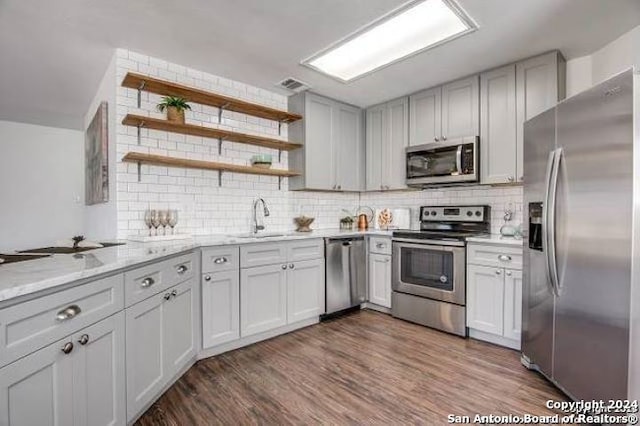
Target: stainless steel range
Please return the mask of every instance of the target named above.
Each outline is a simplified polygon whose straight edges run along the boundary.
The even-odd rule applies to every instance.
[[[435,207],[423,206],[420,210],[420,231],[397,231],[393,232],[392,265],[392,316],[462,336],[466,336],[466,237],[488,234],[490,227],[490,206],[439,206]]]

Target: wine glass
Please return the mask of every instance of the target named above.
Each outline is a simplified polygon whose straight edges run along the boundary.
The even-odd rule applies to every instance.
[[[158,228],[160,225],[160,216],[157,210],[151,210],[151,221],[152,225],[155,229],[155,236],[159,235],[158,234]]]
[[[163,235],[166,235],[166,228],[168,224],[168,211],[166,210],[159,210],[159,220],[160,224],[163,228]]]
[[[171,228],[171,233],[173,236],[174,232],[174,228],[177,224],[178,220],[178,211],[173,209],[172,210],[168,210],[168,224]]]
[[[151,230],[153,226],[152,223],[152,219],[151,210],[146,210],[145,213],[144,218],[144,222],[147,227],[149,231],[149,236],[153,235],[152,234]]]

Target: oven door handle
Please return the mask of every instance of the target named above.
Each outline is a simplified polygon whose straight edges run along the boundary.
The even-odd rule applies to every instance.
[[[410,243],[395,241],[393,241],[393,245],[399,248],[410,248],[427,249],[437,251],[444,251],[448,252],[465,251],[464,247],[460,246],[454,246],[434,245],[430,244]]]
[[[456,167],[459,175],[461,175],[463,174],[462,165],[462,145],[460,145],[457,147],[456,156]]]

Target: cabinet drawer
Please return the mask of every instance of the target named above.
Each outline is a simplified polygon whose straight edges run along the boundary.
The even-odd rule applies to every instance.
[[[191,253],[185,255],[179,256],[166,260],[148,265],[125,273],[125,305],[130,306],[172,286],[189,279],[193,277],[195,264],[193,254]]]
[[[240,246],[240,260],[241,268],[248,268],[257,266],[270,265],[280,263],[285,263],[287,260],[287,242],[275,242],[273,243],[263,243],[249,244]]]
[[[239,257],[239,246],[235,245],[233,246],[225,246],[205,248],[202,249],[202,273],[213,273],[223,271],[238,269],[240,264]]]
[[[123,274],[119,274],[20,304],[0,310],[0,367],[58,340],[102,319],[107,317],[124,308]]]
[[[290,242],[288,243],[287,258],[288,262],[293,262],[309,260],[319,259],[324,257],[324,239],[311,239],[309,240],[305,240]]]
[[[468,253],[467,260],[469,264],[473,264],[501,268],[522,269],[523,253],[522,249],[517,247],[510,247],[495,245],[469,244],[467,249]]]
[[[391,255],[391,247],[392,247],[390,238],[382,237],[375,237],[371,236],[369,239],[369,249],[370,253],[382,254],[387,255]]]

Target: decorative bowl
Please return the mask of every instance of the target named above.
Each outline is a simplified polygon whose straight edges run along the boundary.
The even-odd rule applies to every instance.
[[[299,217],[294,218],[294,222],[295,222],[297,227],[296,232],[310,232],[312,231],[310,227],[310,226],[316,218],[304,216],[301,216]]]
[[[272,156],[268,154],[259,154],[261,155],[256,155],[252,156],[251,161],[252,166],[260,168],[269,169],[272,165]]]

